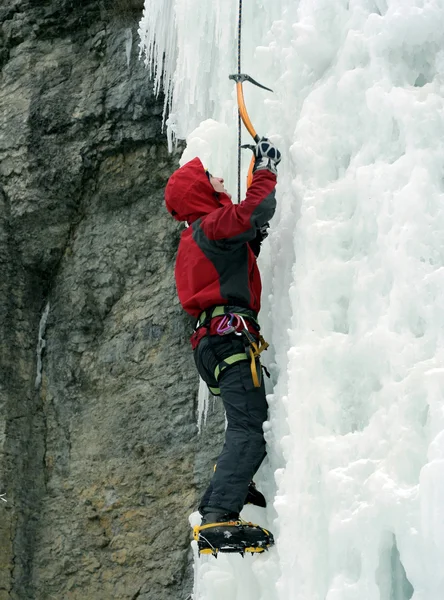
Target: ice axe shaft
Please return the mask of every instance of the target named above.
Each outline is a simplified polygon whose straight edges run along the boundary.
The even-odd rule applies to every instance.
[[[246,108],[242,83],[247,81],[260,88],[272,92],[273,90],[261,84],[248,75],[239,73],[240,74],[235,74],[229,75],[229,79],[235,81],[236,85],[238,109],[243,123],[255,142],[258,143],[261,137],[257,133],[251,121]],[[247,189],[251,185],[253,174],[253,169],[255,160],[254,151],[254,146],[247,145],[241,147],[246,147],[253,150],[253,155],[250,162],[247,178]]]

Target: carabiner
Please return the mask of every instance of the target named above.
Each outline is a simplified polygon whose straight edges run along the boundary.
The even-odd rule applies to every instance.
[[[240,323],[238,315],[231,313],[227,313],[222,319],[217,328],[217,335],[226,335],[231,333],[239,334],[236,330]]]

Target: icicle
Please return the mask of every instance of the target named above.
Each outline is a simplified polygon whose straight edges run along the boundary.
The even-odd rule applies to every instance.
[[[173,75],[175,71],[177,56],[177,36],[175,20],[174,0],[167,0],[160,2],[153,0],[145,0],[145,7],[138,32],[140,37],[140,56],[145,55],[145,64],[149,70],[150,78],[154,80],[154,90],[157,95],[163,87],[165,98],[164,123],[166,118],[167,108],[171,103]]]
[[[40,387],[42,379],[42,359],[43,351],[46,345],[46,342],[44,338],[46,328],[47,320],[49,314],[50,306],[49,301],[46,305],[41,318],[39,326],[38,338],[37,349],[37,373],[35,381],[35,388],[37,391]]]
[[[140,55],[144,57],[145,63],[154,82],[155,94],[163,90],[165,96],[164,125],[168,114],[172,112],[177,115],[177,131],[173,133],[180,139],[184,139],[201,120],[213,117],[215,108],[223,107],[223,112],[230,120],[235,110],[235,103],[232,93],[233,87],[227,76],[234,69],[236,57],[232,51],[236,43],[236,30],[229,25],[236,22],[237,6],[233,0],[217,4],[216,9],[212,3],[203,4],[197,0],[190,0],[186,2],[179,0],[167,0],[163,3],[156,0],[145,0],[144,14],[139,26],[140,46]]]
[[[168,118],[165,123],[167,127],[167,132],[168,152],[172,152],[174,143],[176,139],[177,128],[176,125],[176,119],[174,114],[171,112]]]
[[[208,412],[209,400],[209,392],[207,387],[204,381],[200,377],[198,396],[198,430],[200,434],[201,432],[202,424],[205,424],[206,422]]]

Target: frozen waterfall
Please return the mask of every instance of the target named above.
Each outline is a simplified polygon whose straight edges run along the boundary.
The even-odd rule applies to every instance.
[[[261,320],[265,337],[272,345],[265,360],[274,378],[269,390],[270,419],[266,428],[269,455],[256,480],[270,502],[267,512],[247,507],[244,516],[272,529],[277,546],[264,556],[196,557],[194,600],[438,600],[444,599],[444,214],[444,1],[436,0],[243,0],[243,71],[274,90],[273,94],[244,84],[247,106],[258,133],[269,136],[283,152],[278,181],[278,207],[260,262],[264,286]],[[236,71],[238,0],[145,0],[144,16],[140,24],[141,48],[159,89],[165,88],[169,104],[168,133],[188,140],[182,163],[198,155],[213,174],[222,174],[234,194],[236,189],[237,109],[234,86],[227,76]],[[249,157],[246,153],[243,167],[245,176]]]

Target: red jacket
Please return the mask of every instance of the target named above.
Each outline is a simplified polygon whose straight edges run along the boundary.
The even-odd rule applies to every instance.
[[[179,221],[187,221],[189,225],[182,233],[176,261],[175,276],[179,299],[184,309],[191,315],[197,318],[203,310],[212,306],[226,304],[249,308],[257,313],[260,308],[261,280],[255,256],[248,243],[256,237],[257,230],[271,219],[276,208],[275,194],[276,176],[267,170],[259,170],[254,174],[252,183],[247,192],[245,200],[239,204],[233,204],[227,195],[215,192],[199,159],[195,158],[176,171],[169,180],[165,192],[167,210]]]

